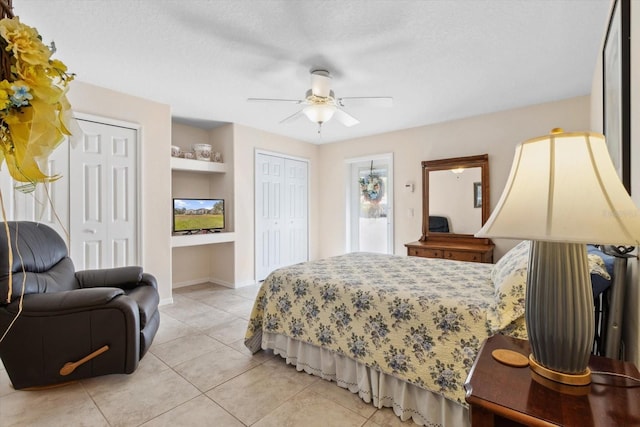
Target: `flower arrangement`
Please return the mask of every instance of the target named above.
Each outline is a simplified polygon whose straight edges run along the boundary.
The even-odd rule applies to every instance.
[[[384,195],[384,187],[382,179],[379,176],[372,174],[368,175],[359,179],[360,189],[363,196],[366,201],[373,203],[379,203]]]
[[[0,4],[4,18],[0,20],[0,167],[4,161],[13,180],[27,184],[21,188],[33,189],[37,183],[54,181],[59,176],[48,176],[40,169],[40,165],[63,140],[65,135],[70,135],[69,124],[71,117],[71,108],[66,96],[67,86],[74,76],[68,73],[65,64],[51,57],[55,50],[54,45],[46,46],[36,29],[21,23],[18,17],[14,17],[9,5],[4,0]]]

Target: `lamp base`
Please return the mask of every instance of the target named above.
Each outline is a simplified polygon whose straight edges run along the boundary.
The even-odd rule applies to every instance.
[[[583,386],[591,383],[591,372],[588,367],[584,372],[577,374],[571,374],[555,371],[547,368],[541,365],[530,354],[529,359],[529,365],[532,371],[545,378],[562,384],[576,386]]]
[[[591,390],[591,384],[583,385],[582,386],[568,385],[553,381],[543,377],[537,374],[537,373],[530,369],[531,378],[537,383],[543,386],[548,389],[564,394],[575,396],[585,396],[589,394]]]

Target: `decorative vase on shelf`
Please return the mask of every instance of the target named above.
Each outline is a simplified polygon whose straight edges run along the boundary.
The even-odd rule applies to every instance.
[[[193,147],[195,154],[196,160],[210,161],[211,159],[211,148],[212,148],[210,144],[194,144]]]

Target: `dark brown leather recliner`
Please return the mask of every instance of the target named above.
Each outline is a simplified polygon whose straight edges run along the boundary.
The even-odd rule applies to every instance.
[[[13,261],[10,267],[7,240],[4,224],[0,221],[0,335],[8,331],[0,343],[0,357],[15,389],[54,384],[89,377],[115,373],[132,373],[150,346],[159,326],[159,297],[155,277],[143,272],[141,267],[125,267],[96,270],[75,271],[63,239],[50,227],[36,222],[8,222],[13,250]],[[12,271],[12,292],[8,302],[9,272]],[[20,298],[24,282],[24,296],[20,313]]]

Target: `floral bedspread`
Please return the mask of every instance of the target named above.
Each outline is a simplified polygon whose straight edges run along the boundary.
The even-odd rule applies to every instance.
[[[333,350],[368,366],[449,398],[465,405],[463,384],[481,343],[490,335],[486,312],[494,302],[494,288],[490,276],[492,265],[436,259],[364,253],[354,253],[300,264],[276,270],[265,280],[256,298],[244,343],[254,352],[260,349],[263,330]],[[503,332],[515,336],[524,336],[524,321],[515,321]]]

